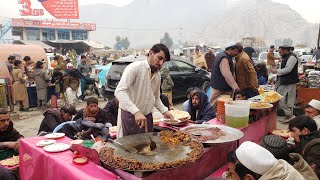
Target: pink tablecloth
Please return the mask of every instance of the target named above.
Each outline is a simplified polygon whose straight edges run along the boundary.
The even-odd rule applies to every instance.
[[[73,153],[69,150],[63,152],[53,153],[49,153],[44,151],[42,147],[37,147],[35,144],[39,141],[45,139],[45,137],[34,137],[20,140],[20,160],[19,167],[20,175],[22,180],[54,180],[58,179],[67,180],[78,180],[85,179],[83,180],[114,179],[119,179],[116,175],[111,172],[106,170],[100,166],[90,162],[84,165],[77,165],[73,163]],[[64,143],[68,143],[72,140],[66,137],[57,140],[57,142]]]

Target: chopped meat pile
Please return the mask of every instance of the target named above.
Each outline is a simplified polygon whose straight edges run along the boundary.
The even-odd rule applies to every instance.
[[[177,145],[179,143],[183,143],[191,141],[191,137],[188,134],[178,131],[165,130],[160,132],[160,137],[161,141],[167,144],[173,145]]]
[[[192,139],[194,139],[200,142],[204,142],[210,140],[215,140],[226,134],[220,129],[216,127],[211,127],[213,128],[190,128],[185,131],[190,134],[191,134]],[[208,131],[210,135],[204,135],[203,133],[204,131]]]

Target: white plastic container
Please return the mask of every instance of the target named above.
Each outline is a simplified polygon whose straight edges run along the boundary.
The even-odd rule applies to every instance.
[[[250,103],[249,101],[242,100],[240,101],[234,101],[226,103],[225,104],[225,113],[226,125],[236,128],[245,127],[249,124]]]

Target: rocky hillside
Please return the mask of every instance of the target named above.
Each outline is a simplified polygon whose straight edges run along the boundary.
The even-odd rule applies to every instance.
[[[89,21],[97,23],[97,30],[90,35],[90,39],[111,46],[115,43],[115,35],[128,36],[132,47],[140,48],[149,46],[160,41],[160,39],[167,30],[175,42],[179,40],[197,43],[205,42],[212,44],[223,45],[228,42],[233,41],[239,41],[242,37],[249,36],[257,36],[265,38],[268,44],[273,43],[275,39],[288,37],[293,39],[294,43],[301,42],[305,42],[311,45],[315,44],[317,32],[317,25],[309,23],[293,10],[289,6],[273,2],[270,0],[243,0],[239,1],[221,0],[217,1],[207,0],[146,0],[135,0],[131,4],[122,7],[100,4],[94,5],[80,6],[80,15],[81,21]]]

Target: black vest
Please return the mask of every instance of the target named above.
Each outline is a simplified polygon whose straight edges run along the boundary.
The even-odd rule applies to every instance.
[[[212,88],[217,89],[223,91],[231,91],[232,89],[227,83],[220,70],[220,65],[221,61],[223,58],[227,58],[229,63],[230,69],[231,72],[234,73],[234,65],[232,59],[233,58],[224,51],[219,53],[218,53],[214,60],[212,68],[211,76],[211,80],[210,84]]]
[[[297,59],[297,61],[294,67],[290,73],[283,75],[280,77],[280,84],[282,85],[286,85],[295,84],[299,82],[298,71],[298,60],[296,56],[295,56],[291,53],[289,54],[285,57],[282,59],[281,68],[281,69],[285,68],[285,67],[287,63],[289,58],[292,56]]]

